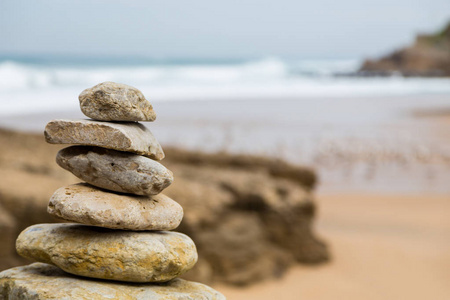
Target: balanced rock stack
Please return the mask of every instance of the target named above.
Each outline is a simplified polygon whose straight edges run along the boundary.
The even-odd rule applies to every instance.
[[[79,97],[82,112],[92,120],[53,120],[46,125],[45,134],[46,141],[53,144],[76,144],[58,152],[56,160],[60,166],[86,182],[59,188],[51,198],[47,209],[50,214],[75,223],[41,224],[31,226],[21,233],[16,242],[17,251],[22,256],[40,262],[23,267],[13,268],[0,273],[0,299],[226,299],[223,295],[207,286],[177,278],[193,267],[197,260],[197,252],[193,241],[186,235],[171,231],[179,225],[183,216],[183,209],[179,204],[161,193],[173,180],[172,172],[156,161],[164,158],[163,150],[151,132],[137,121],[153,121],[156,117],[151,105],[139,90],[123,84],[105,82],[83,91]],[[66,273],[103,280],[99,281],[73,276]]]

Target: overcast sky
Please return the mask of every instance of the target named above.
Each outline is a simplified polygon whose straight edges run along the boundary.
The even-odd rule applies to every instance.
[[[375,56],[411,42],[416,33],[436,30],[450,20],[450,0],[314,0],[310,1],[288,0],[228,0],[224,1],[204,0],[164,0],[160,1],[104,0],[81,0],[73,1],[51,0],[0,0],[0,54],[33,54],[37,53],[91,55],[136,55],[154,57],[199,57],[222,58],[249,57],[274,55],[303,58]]]

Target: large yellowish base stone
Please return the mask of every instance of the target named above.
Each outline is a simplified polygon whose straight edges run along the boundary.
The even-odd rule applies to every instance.
[[[197,260],[197,254],[194,242],[187,236],[178,232],[160,231],[143,231],[139,232],[131,231],[114,230],[77,224],[39,224],[28,227],[20,234],[16,242],[16,248],[19,255],[37,261],[52,264],[71,274],[95,278],[132,282],[164,282],[178,277],[193,267]]]
[[[105,299],[136,300],[140,299],[155,300],[225,300],[224,296],[210,287],[199,283],[191,282],[177,278],[166,283],[152,283],[138,284],[118,282],[112,282],[104,280],[93,280],[74,276],[66,273],[54,266],[42,263],[35,263],[27,266],[13,268],[0,273],[0,300],[23,300],[27,299],[40,300],[98,300]]]

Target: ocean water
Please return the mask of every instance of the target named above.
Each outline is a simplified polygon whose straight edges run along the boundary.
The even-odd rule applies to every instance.
[[[394,96],[436,94],[450,94],[450,79],[426,78],[405,78],[398,76],[379,78],[366,78],[351,76],[342,76],[356,71],[361,63],[359,59],[284,59],[273,57],[258,59],[212,60],[178,60],[122,59],[100,58],[75,58],[43,56],[34,58],[14,57],[0,57],[0,115],[7,116],[18,114],[68,110],[76,109],[78,95],[83,89],[105,81],[114,81],[136,86],[153,102],[196,100],[208,101],[223,100],[270,98],[294,98],[329,97]]]
[[[73,58],[43,57],[30,59],[9,57],[0,59],[0,126],[42,132],[48,120],[59,118],[84,118],[79,109],[78,96],[82,90],[104,81],[114,81],[137,86],[153,104],[158,116],[156,122],[146,124],[155,134],[163,147],[173,146],[202,151],[223,151],[261,155],[309,166],[317,170],[320,178],[320,189],[327,191],[382,191],[416,193],[421,192],[450,193],[450,136],[449,123],[437,121],[433,118],[417,117],[415,113],[424,111],[439,112],[442,108],[450,112],[450,78],[405,78],[398,76],[374,78],[347,76],[358,69],[360,61],[355,59],[287,60],[274,57],[250,60],[148,60],[144,59],[116,60],[104,58]]]

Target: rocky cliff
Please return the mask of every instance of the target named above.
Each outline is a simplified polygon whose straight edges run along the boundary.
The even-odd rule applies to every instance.
[[[450,22],[445,28],[436,34],[426,35],[418,35],[414,43],[410,46],[396,51],[379,59],[370,59],[365,61],[360,69],[359,74],[364,75],[390,75],[399,73],[405,76],[450,76]]]
[[[318,263],[328,260],[327,246],[317,238],[312,230],[316,206],[312,193],[317,179],[311,170],[290,165],[280,161],[254,157],[230,155],[225,153],[208,154],[171,149],[166,149],[165,165],[176,174],[176,180],[164,193],[178,201],[184,208],[185,216],[178,230],[192,237],[198,247],[199,261],[195,268],[187,274],[187,278],[204,282],[218,281],[242,285],[280,275],[291,265],[298,263]],[[14,244],[16,237],[24,228],[33,224],[57,221],[47,214],[46,208],[51,195],[58,187],[81,181],[62,169],[53,160],[61,146],[46,144],[43,138],[39,135],[0,130],[0,233],[0,270],[27,263],[16,255]]]

